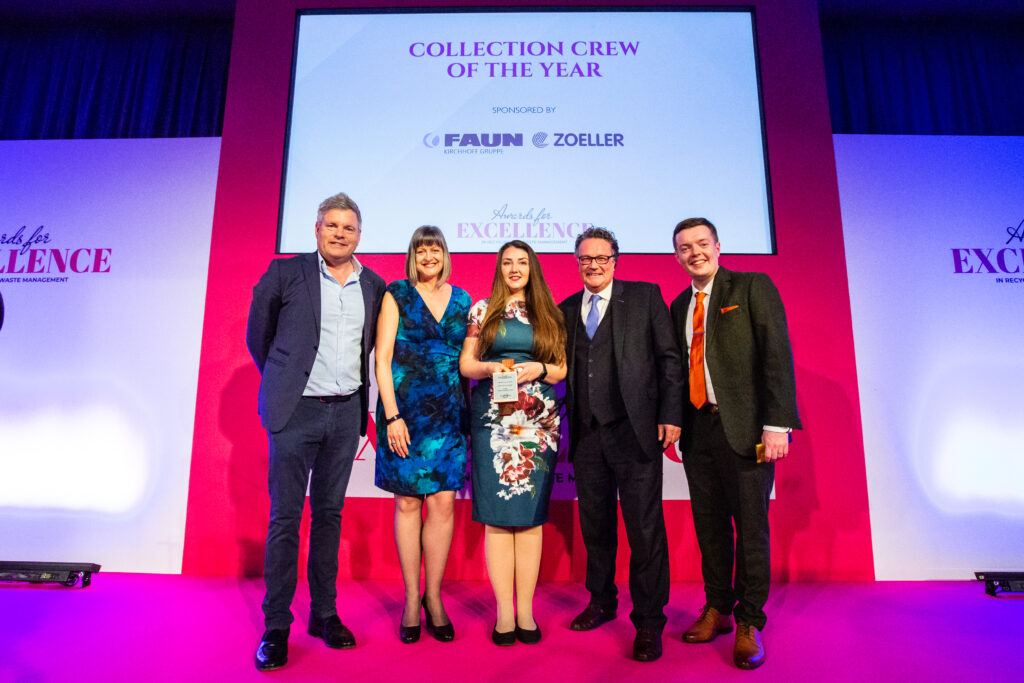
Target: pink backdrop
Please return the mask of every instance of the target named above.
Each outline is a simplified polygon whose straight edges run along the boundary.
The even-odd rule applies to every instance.
[[[753,0],[760,64],[778,250],[777,256],[723,256],[727,268],[769,272],[786,302],[796,361],[798,399],[805,430],[796,434],[790,457],[777,468],[777,498],[772,508],[774,577],[792,580],[871,580],[873,569],[864,460],[848,289],[816,0]],[[266,436],[256,415],[257,371],[244,347],[245,324],[252,287],[274,255],[296,8],[361,6],[366,3],[283,0],[238,0],[212,238],[188,505],[183,572],[197,574],[261,573],[268,511]],[[345,578],[400,578],[391,534],[393,507],[391,499],[349,498],[343,513],[341,571]],[[546,528],[542,580],[582,579],[586,563],[574,501],[553,501],[551,520]],[[688,500],[665,503],[673,580],[699,580],[699,560]],[[454,579],[485,579],[482,527],[471,520],[468,501],[459,501],[448,576]],[[689,283],[668,251],[672,225],[651,227],[665,233],[666,255],[624,256],[616,272],[620,278],[656,281],[669,302]],[[457,255],[452,279],[476,299],[485,296],[493,271],[493,255]],[[580,288],[571,254],[540,257],[557,301]],[[362,255],[362,260],[389,281],[403,276],[403,255]],[[731,6],[727,1],[663,2],[644,0],[643,6]],[[620,529],[620,579],[626,577],[626,542]],[[428,5],[414,0],[390,2],[390,7]],[[718,225],[727,252],[730,226]],[[615,6],[642,4],[618,0]],[[585,3],[563,0],[562,6]],[[613,4],[590,0],[587,5]]]

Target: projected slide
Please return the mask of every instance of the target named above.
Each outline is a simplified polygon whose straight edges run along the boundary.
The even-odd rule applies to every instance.
[[[624,252],[669,253],[671,229],[680,219],[699,214],[730,228],[727,250],[733,253],[772,253],[773,236],[752,18],[748,11],[679,12],[524,12],[373,14],[307,14],[300,16],[295,55],[278,244],[281,254],[313,251],[315,208],[324,197],[345,190],[359,203],[363,213],[362,253],[404,252],[411,230],[424,223],[442,227],[454,252],[490,252],[509,239],[525,239],[539,252],[571,252],[576,234],[593,224],[614,230]]]
[[[177,573],[181,567],[211,229],[220,146],[219,138],[111,140],[33,140],[0,142],[0,295],[4,306],[0,335],[0,471],[0,559],[99,563],[105,571]]]

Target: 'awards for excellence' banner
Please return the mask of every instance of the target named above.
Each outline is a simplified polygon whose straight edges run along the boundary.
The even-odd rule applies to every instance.
[[[526,240],[539,252],[570,252],[577,233],[595,224],[615,231],[625,252],[664,253],[671,249],[667,235],[678,220],[696,214],[730,226],[731,253],[772,253],[773,238],[751,13],[718,10],[712,12],[525,12],[378,14],[313,14],[300,16],[295,55],[279,239],[280,253],[312,251],[315,208],[325,197],[343,189],[359,203],[364,215],[363,253],[403,252],[412,229],[427,222],[442,227],[453,252],[491,252],[510,239]]]

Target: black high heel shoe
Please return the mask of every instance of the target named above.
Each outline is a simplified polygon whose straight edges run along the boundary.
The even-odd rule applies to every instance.
[[[400,621],[399,634],[401,642],[405,644],[411,644],[416,642],[419,640],[421,633],[421,625],[418,624],[414,626],[403,626]],[[404,616],[404,609],[403,611],[403,618]]]
[[[424,610],[425,626],[427,633],[440,642],[449,642],[453,641],[455,635],[453,626],[450,620],[448,624],[444,625],[436,625],[434,624],[429,610],[426,605],[424,593],[421,603]]]
[[[405,644],[411,644],[416,642],[419,640],[421,632],[421,625],[411,626],[404,626],[400,625],[399,634],[401,642]]]

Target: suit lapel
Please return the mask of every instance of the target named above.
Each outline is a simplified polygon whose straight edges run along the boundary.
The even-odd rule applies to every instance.
[[[731,272],[721,266],[715,275],[713,289],[705,316],[705,350],[712,344],[717,323],[720,317],[720,311],[723,302],[727,300],[727,296],[731,287]]]
[[[315,326],[318,335],[321,327],[321,297],[317,253],[315,252],[303,259],[302,266],[302,270],[313,314]]]
[[[679,300],[681,314],[678,321],[678,327],[676,331],[678,340],[680,340],[682,351],[684,355],[684,360],[687,360],[686,355],[687,347],[686,340],[687,312],[689,309],[690,302],[693,296],[693,289],[692,284],[683,291]]]
[[[583,293],[582,291],[569,300],[568,313],[570,319],[565,321],[567,336],[567,380],[572,383],[573,373],[576,335],[581,321],[581,314]]]
[[[373,316],[373,307],[376,296],[376,293],[366,280],[361,276],[366,272],[364,268],[361,272],[359,278],[359,282],[364,305],[363,342],[363,352],[365,357],[367,349],[371,347],[373,342],[369,337],[371,330],[375,329],[371,323]]]
[[[615,358],[620,359],[624,357],[628,326],[628,308],[625,304],[624,295],[624,286],[622,282],[614,279],[608,310],[606,314],[613,313],[612,318],[613,349]]]

